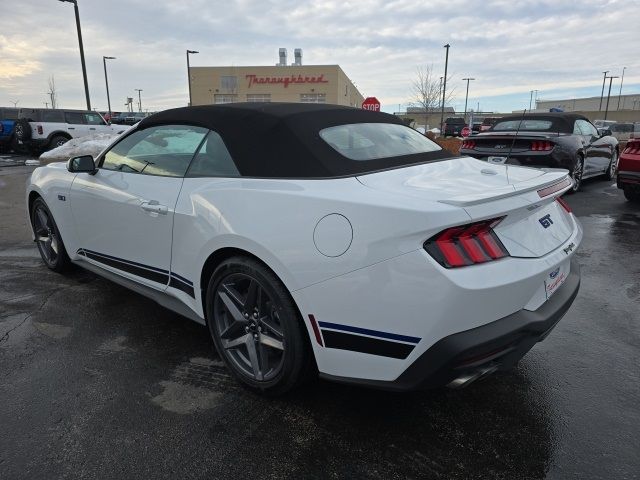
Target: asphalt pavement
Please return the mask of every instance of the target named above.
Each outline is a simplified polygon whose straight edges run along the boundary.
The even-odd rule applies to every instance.
[[[629,204],[611,183],[600,179],[585,182],[584,191],[566,198],[584,226],[585,236],[577,255],[582,268],[582,288],[571,310],[544,342],[537,344],[513,371],[493,375],[462,390],[443,390],[405,394],[392,394],[318,381],[282,399],[264,399],[241,388],[229,376],[215,351],[207,330],[126,289],[79,269],[64,277],[45,268],[29,235],[24,203],[24,185],[32,169],[15,160],[12,165],[0,165],[0,479],[185,478],[378,478],[631,479],[640,477],[640,207]]]

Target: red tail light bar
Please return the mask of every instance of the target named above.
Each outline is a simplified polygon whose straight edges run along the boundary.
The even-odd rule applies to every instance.
[[[548,141],[532,141],[531,144],[531,150],[534,151],[550,151],[554,148],[554,144]]]
[[[571,207],[568,204],[563,198],[559,197],[555,200],[569,213],[573,212],[572,211]]]
[[[539,190],[537,192],[540,198],[546,197],[563,189],[571,185],[572,185],[572,180],[568,177],[566,177],[561,181]]]
[[[466,140],[462,142],[461,148],[464,149],[475,149],[476,143],[474,140]]]
[[[508,256],[508,252],[493,230],[493,228],[505,217],[500,217],[455,227],[451,227],[437,234],[426,241],[424,245],[425,250],[439,263],[446,268],[454,268],[492,261]]]

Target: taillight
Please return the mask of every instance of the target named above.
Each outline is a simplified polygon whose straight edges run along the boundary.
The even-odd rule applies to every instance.
[[[640,154],[640,142],[634,141],[632,142],[628,142],[623,152],[623,154]]]
[[[553,145],[551,142],[547,141],[532,141],[531,144],[531,150],[534,151],[549,151],[553,149]]]
[[[556,200],[565,210],[567,213],[571,213],[572,211],[571,207],[568,204],[565,200],[560,197],[559,196]]]
[[[428,239],[424,245],[425,250],[439,263],[446,268],[454,268],[492,261],[508,256],[508,252],[493,230],[493,228],[505,217],[500,217],[456,227],[452,227],[441,232]]]
[[[40,136],[41,135],[43,134],[43,129],[41,125],[37,125],[37,132]]]
[[[461,148],[466,149],[475,149],[476,143],[474,140],[466,140],[462,142]]]

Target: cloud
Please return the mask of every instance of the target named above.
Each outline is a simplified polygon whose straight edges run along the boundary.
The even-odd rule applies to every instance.
[[[192,65],[269,65],[276,62],[278,47],[303,47],[305,64],[339,64],[365,95],[376,95],[390,111],[410,100],[412,83],[419,65],[432,65],[437,73],[444,70],[444,43],[451,43],[449,70],[456,97],[452,103],[464,104],[462,77],[473,76],[469,98],[508,110],[528,106],[529,90],[536,89],[547,98],[570,92],[599,96],[603,68],[616,73],[627,65],[625,84],[631,89],[640,82],[640,60],[635,54],[635,28],[629,20],[637,15],[630,1],[582,0],[578,9],[573,3],[548,0],[484,0],[478,4],[463,0],[433,0],[426,3],[413,0],[313,0],[241,0],[230,2],[203,0],[118,0],[104,1],[79,0],[91,97],[94,107],[106,108],[102,55],[118,57],[107,64],[113,109],[123,107],[126,97],[135,95],[134,88],[143,88],[143,106],[154,110],[187,104],[185,49],[200,50],[192,59]],[[0,106],[19,97],[21,106],[40,106],[45,99],[46,79],[55,74],[61,106],[83,107],[84,95],[72,4],[37,0],[22,0],[0,16]]]

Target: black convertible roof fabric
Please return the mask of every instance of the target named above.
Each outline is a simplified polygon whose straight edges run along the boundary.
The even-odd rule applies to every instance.
[[[517,121],[521,119],[531,119],[548,120],[553,122],[550,131],[572,134],[574,130],[574,126],[575,120],[580,119],[590,122],[585,116],[571,113],[550,112],[548,113],[526,113],[523,118],[523,114],[514,114],[502,117],[497,120],[496,124],[506,121]]]
[[[185,107],[162,111],[142,120],[138,128],[171,124],[184,124],[204,127],[218,132],[222,137],[242,176],[277,178],[326,178],[356,175],[447,158],[454,156],[443,150],[433,152],[361,161],[351,160],[341,155],[318,136],[322,129],[333,126],[355,123],[382,123],[403,124],[401,120],[393,115],[337,105],[290,103],[237,103],[232,104]]]

